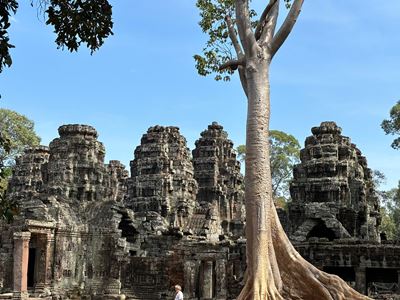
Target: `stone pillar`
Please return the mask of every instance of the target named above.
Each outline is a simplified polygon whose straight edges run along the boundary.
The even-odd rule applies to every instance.
[[[201,288],[202,288],[202,299],[212,299],[213,297],[213,261],[204,261],[203,264],[203,284]]]
[[[36,271],[37,273],[37,282],[35,286],[35,292],[43,292],[44,288],[49,288],[51,284],[51,278],[52,264],[54,248],[54,239],[51,233],[45,234],[38,234],[38,246],[37,248],[39,257],[37,257],[38,261],[38,267]]]
[[[198,266],[196,266],[196,262],[190,260],[185,262],[184,267],[184,281],[185,293],[188,297],[190,299],[195,299],[196,297],[196,286],[197,278]]]
[[[50,233],[47,236],[45,251],[46,255],[45,268],[45,284],[46,288],[51,286],[52,276],[52,268],[53,262],[54,256],[53,258],[54,250],[54,234]]]
[[[356,267],[355,270],[355,289],[359,292],[366,295],[367,291],[366,272],[366,268],[364,267]]]
[[[13,269],[13,299],[28,299],[27,282],[28,265],[29,253],[29,244],[31,233],[29,232],[15,232],[14,235],[14,251],[13,256],[14,260]]]
[[[218,259],[216,262],[216,268],[215,266],[216,276],[216,298],[222,300],[227,299],[227,286],[226,277],[227,273],[226,266],[226,261],[223,259]]]

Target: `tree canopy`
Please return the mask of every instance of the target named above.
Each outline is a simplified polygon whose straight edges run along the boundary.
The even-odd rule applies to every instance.
[[[11,110],[5,109],[0,109],[0,218],[6,219],[7,221],[11,221],[18,209],[15,203],[11,202],[5,197],[9,178],[12,173],[12,168],[15,162],[15,158],[23,153],[26,148],[38,145],[40,143],[40,139],[34,130],[34,122],[29,119],[25,116]]]
[[[15,158],[23,153],[24,149],[28,147],[39,145],[40,141],[40,137],[36,133],[34,130],[34,122],[25,116],[18,113],[14,111],[7,109],[0,109],[0,125],[1,123],[0,131],[3,137],[7,139],[9,143],[8,149],[0,148],[0,161],[5,167],[13,165]]]
[[[345,282],[338,277],[324,273],[303,259],[290,242],[281,225],[275,208],[273,198],[269,144],[270,100],[270,87],[269,74],[271,61],[292,31],[305,0],[266,0],[262,13],[258,14],[250,8],[250,0],[197,0],[197,6],[200,11],[200,27],[209,36],[201,55],[195,55],[196,67],[200,75],[216,74],[214,79],[227,81],[237,69],[242,87],[247,99],[245,183],[246,229],[246,246],[247,266],[244,286],[237,300],[308,299],[363,299],[367,298],[349,287]],[[283,3],[290,9],[282,24],[278,28],[279,7]]]
[[[386,134],[396,135],[400,136],[400,101],[399,101],[391,108],[390,113],[390,119],[388,119],[384,120],[381,124],[382,129],[384,130]],[[396,137],[393,141],[391,145],[392,148],[396,149],[400,149],[400,137]]]
[[[15,211],[16,206],[8,202],[6,199],[5,181],[6,182],[9,175],[9,173],[3,163],[4,162],[0,160],[0,220],[3,219],[10,221]],[[0,151],[6,153],[10,151],[10,143],[9,139],[4,136],[0,130]]]
[[[382,210],[383,214],[381,226],[382,231],[386,233],[388,240],[400,240],[400,182],[399,180],[397,188],[394,188],[388,191],[382,192],[381,198],[383,203]]]
[[[373,183],[379,197],[381,205],[380,210],[382,219],[381,221],[380,228],[384,238],[391,240],[400,240],[400,181],[398,182],[398,186],[387,191],[379,189],[386,181],[386,176],[382,172],[378,170],[373,170]]]
[[[76,51],[81,44],[86,44],[92,53],[101,47],[104,42],[104,39],[113,34],[112,29],[113,25],[112,16],[112,7],[107,0],[37,0],[36,2],[39,13],[44,13],[47,25],[52,25],[57,36],[55,41],[58,47],[64,49],[65,46],[69,51]],[[11,24],[10,17],[18,11],[18,0],[2,0],[0,3],[0,72],[6,67],[12,66],[12,59],[10,50],[15,47],[10,41],[9,30]],[[34,1],[31,0],[31,5],[34,6]]]

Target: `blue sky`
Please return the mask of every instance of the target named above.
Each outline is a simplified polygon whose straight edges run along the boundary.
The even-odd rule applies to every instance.
[[[246,100],[236,77],[229,83],[217,82],[197,75],[192,56],[200,52],[206,39],[197,24],[199,17],[193,0],[143,1],[114,0],[114,36],[108,39],[102,49],[93,55],[83,48],[77,53],[58,50],[54,42],[55,36],[28,1],[20,1],[20,9],[13,20],[10,38],[16,47],[12,52],[14,65],[0,74],[1,106],[16,110],[34,120],[43,144],[47,144],[57,136],[57,126],[69,123],[91,124],[99,131],[99,139],[106,145],[107,159],[118,159],[128,166],[135,148],[148,127],[156,124],[179,126],[191,149],[200,132],[214,120],[223,125],[236,145],[245,143]],[[272,107],[271,128],[285,131],[294,135],[302,145],[311,128],[327,120],[336,121],[343,129],[343,134],[350,137],[367,158],[370,167],[384,172],[388,179],[385,188],[394,187],[400,178],[400,152],[390,148],[392,137],[385,135],[379,125],[400,96],[400,0],[375,1],[323,0],[306,0],[302,13],[293,32],[274,59],[271,70]],[[253,0],[254,7],[260,7],[265,1]]]

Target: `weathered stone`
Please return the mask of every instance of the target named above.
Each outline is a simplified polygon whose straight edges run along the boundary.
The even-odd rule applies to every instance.
[[[126,206],[135,212],[146,216],[150,212],[155,212],[165,220],[167,226],[180,227],[186,227],[186,226],[195,206],[195,201],[197,190],[197,185],[193,175],[193,166],[190,159],[189,150],[187,147],[185,138],[181,136],[177,127],[168,127],[156,126],[150,128],[146,134],[141,138],[141,145],[136,148],[135,153],[135,158],[131,163],[131,176],[128,181],[128,194],[125,201]]]
[[[323,122],[320,126],[311,128],[313,135],[306,139],[305,148],[301,150],[301,163],[294,168],[294,177],[290,187],[292,201],[289,210],[291,237],[294,241],[305,241],[312,236],[325,237],[330,240],[342,238],[358,238],[371,241],[379,241],[380,237],[378,227],[380,222],[379,207],[376,193],[373,187],[371,171],[367,166],[366,158],[361,155],[361,151],[353,144],[351,144],[350,139],[341,135],[341,129],[333,122]]]
[[[9,186],[8,197],[19,204],[22,213],[10,225],[0,221],[0,289],[0,299],[20,299],[29,295],[46,299],[174,299],[173,285],[182,284],[186,299],[235,299],[241,289],[246,265],[246,241],[243,237],[244,215],[243,179],[233,146],[222,126],[214,122],[202,133],[192,153],[193,159],[177,127],[153,126],[142,137],[141,145],[136,148],[130,176],[119,161],[104,162],[105,148],[97,139],[98,134],[93,127],[85,125],[64,125],[59,128],[60,137],[52,141],[49,148],[43,146],[30,149],[18,160]],[[400,245],[392,242],[381,242],[379,238],[379,206],[366,160],[350,139],[341,135],[341,130],[334,122],[325,122],[311,130],[313,135],[306,139],[306,147],[301,152],[301,162],[294,170],[294,179],[291,185],[292,203],[289,208],[289,214],[279,209],[279,215],[295,246],[304,257],[320,268],[339,275],[360,291],[372,295],[388,292],[399,287]]]
[[[240,164],[237,160],[232,141],[228,140],[228,135],[218,123],[214,122],[207,129],[201,133],[201,138],[195,142],[196,147],[193,151],[193,161],[195,178],[199,186],[199,190],[197,194],[197,203],[199,204],[198,215],[201,211],[206,212],[206,217],[209,221],[207,232],[210,239],[217,239],[223,235],[243,236],[244,213],[243,177],[240,172]]]

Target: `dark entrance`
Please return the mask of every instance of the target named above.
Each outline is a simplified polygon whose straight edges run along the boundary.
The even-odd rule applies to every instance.
[[[368,290],[368,295],[385,294],[398,293],[399,289],[398,280],[398,270],[390,268],[366,268],[366,279]]]
[[[306,238],[307,240],[312,237],[322,238],[326,238],[330,241],[334,240],[335,238],[335,234],[331,229],[327,228],[324,222],[320,221],[319,221],[317,225],[315,225],[311,231],[308,234]]]
[[[30,288],[34,287],[35,281],[35,275],[34,277],[35,272],[36,254],[36,249],[34,248],[29,248],[28,270],[27,283],[28,287]]]

